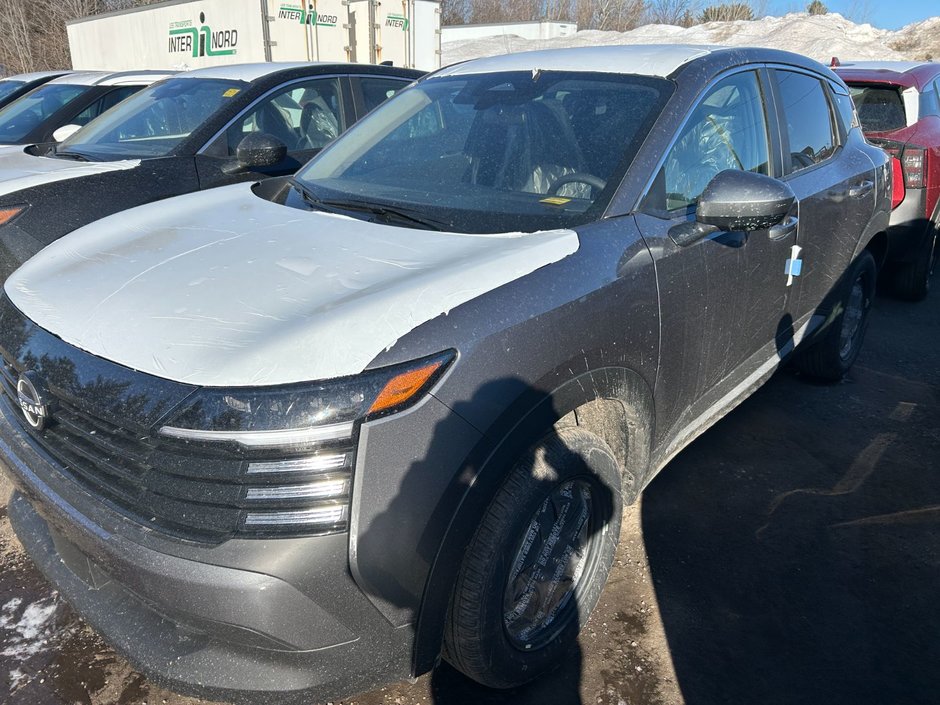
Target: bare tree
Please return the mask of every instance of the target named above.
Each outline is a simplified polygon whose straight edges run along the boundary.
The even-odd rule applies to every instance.
[[[688,26],[690,19],[699,13],[699,0],[651,0],[647,5],[646,18],[649,23],[656,24],[666,24]]]

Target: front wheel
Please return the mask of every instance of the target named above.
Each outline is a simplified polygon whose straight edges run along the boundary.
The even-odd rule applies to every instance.
[[[553,431],[517,461],[488,508],[465,555],[453,593],[445,632],[444,657],[458,670],[486,686],[505,689],[522,685],[559,666],[597,603],[616,552],[622,508],[619,466],[609,446],[596,435],[574,427]]]
[[[798,351],[794,361],[797,368],[808,376],[827,381],[837,381],[843,378],[857,358],[866,332],[871,305],[874,299],[877,270],[874,259],[868,251],[864,251],[856,259],[847,272],[842,295],[837,303],[838,313],[822,336],[805,349]]]

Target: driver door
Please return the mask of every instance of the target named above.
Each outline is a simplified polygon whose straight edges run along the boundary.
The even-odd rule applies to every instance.
[[[684,247],[677,245],[670,235],[670,229],[694,219],[697,200],[713,177],[728,168],[778,176],[765,95],[770,95],[764,75],[755,69],[730,74],[710,88],[691,112],[667,154],[636,220],[655,258],[660,289],[662,357],[657,391],[667,415],[680,429],[742,381],[776,351],[776,339],[785,339],[790,324],[787,262],[797,241],[797,213],[771,230],[714,234]]]

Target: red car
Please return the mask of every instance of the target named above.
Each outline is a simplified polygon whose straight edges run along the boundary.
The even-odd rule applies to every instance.
[[[892,214],[889,231],[889,249],[885,273],[898,296],[912,300],[921,300],[928,294],[930,278],[938,257],[938,232],[940,228],[940,87],[940,63],[891,61],[840,63],[834,59],[832,68],[850,88],[863,131],[869,141],[882,147],[899,160],[903,178],[903,190],[894,200],[902,199]]]

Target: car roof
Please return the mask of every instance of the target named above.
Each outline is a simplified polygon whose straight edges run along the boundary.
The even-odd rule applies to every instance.
[[[907,87],[915,87],[920,90],[927,86],[940,76],[940,63],[928,61],[913,62],[909,61],[862,61],[858,62],[843,62],[832,68],[845,82],[885,82]]]
[[[333,62],[259,62],[255,63],[233,64],[194,69],[177,75],[182,78],[209,78],[239,80],[249,82],[282,71],[308,67],[312,68],[316,67],[335,66],[339,67],[353,65]]]
[[[69,73],[54,79],[49,83],[58,84],[81,85],[147,85],[156,81],[176,74],[176,71],[131,71],[117,72],[95,71],[81,71]]]
[[[33,72],[13,75],[4,77],[0,80],[7,81],[15,81],[27,83],[45,78],[50,78],[61,77],[72,72],[65,70],[55,70],[53,71],[47,71]]]
[[[665,77],[692,60],[706,55],[721,47],[702,45],[615,45],[542,50],[502,55],[470,60],[441,69],[428,78],[486,73],[491,72],[542,70],[576,71],[643,75]]]

